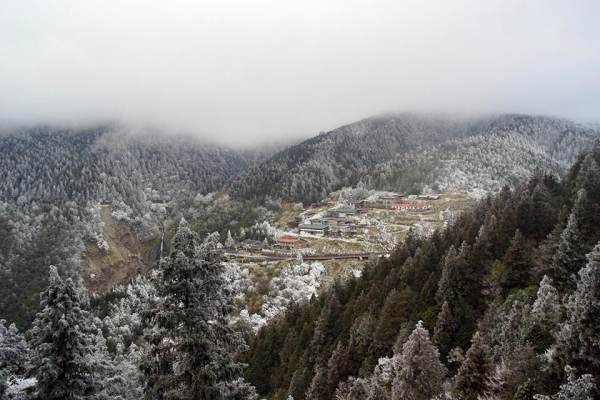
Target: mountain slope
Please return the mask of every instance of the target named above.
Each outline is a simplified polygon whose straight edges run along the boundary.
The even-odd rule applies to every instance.
[[[101,126],[88,129],[75,130],[40,127],[0,133],[0,259],[0,317],[8,318],[24,326],[34,314],[38,304],[38,293],[44,289],[48,265],[53,264],[61,265],[66,275],[79,279],[86,244],[96,245],[105,252],[100,203],[111,204],[111,211],[119,221],[128,222],[138,239],[143,242],[158,240],[161,227],[170,201],[220,190],[222,186],[232,175],[246,167],[244,159],[238,152],[225,148],[203,144],[191,138],[171,137],[151,132],[132,132],[127,128],[112,126]]]
[[[400,115],[384,115],[363,120],[315,137],[281,152],[262,163],[239,174],[229,182],[229,191],[233,196],[247,198],[270,196],[307,203],[319,200],[336,187],[355,185],[361,181],[371,188],[404,191],[419,191],[424,185],[437,183],[442,188],[455,188],[449,183],[455,180],[470,180],[481,167],[492,164],[504,157],[516,172],[500,168],[488,170],[478,179],[486,190],[497,190],[506,182],[513,183],[528,176],[536,168],[543,168],[555,173],[562,173],[580,151],[588,145],[597,132],[590,128],[568,121],[550,118],[519,115],[511,115],[475,120],[461,120],[439,117],[404,114]],[[489,174],[494,175],[494,185],[487,184]]]
[[[600,379],[599,323],[589,316],[598,310],[600,274],[600,142],[579,156],[562,180],[538,172],[527,182],[482,200],[471,210],[466,210],[444,229],[426,238],[411,232],[388,257],[372,261],[358,278],[352,276],[336,282],[311,299],[294,304],[284,315],[273,319],[252,338],[250,351],[245,355],[246,377],[263,397],[273,399],[293,399],[421,398],[502,399],[533,398],[534,393],[552,395],[564,388],[562,395],[551,398],[570,398],[564,392],[578,393],[571,398],[598,398],[586,392],[597,387],[585,383]],[[429,330],[418,357],[411,353],[415,331]],[[418,390],[435,387],[435,391],[419,396],[397,396],[398,386]],[[435,386],[426,371],[434,365],[439,367]],[[563,385],[568,382],[579,387],[577,391]]]
[[[497,192],[505,184],[512,186],[527,179],[536,169],[559,175],[563,174],[581,151],[590,146],[593,139],[598,136],[598,132],[572,122],[558,119],[520,115],[506,115],[477,123],[472,128],[477,134],[466,138],[448,141],[421,152],[402,156],[352,177],[353,183],[360,182],[370,188],[408,192],[418,192],[428,185],[435,189],[462,191]]]
[[[239,174],[228,183],[229,191],[234,197],[249,198],[270,196],[279,197],[285,200],[311,202],[319,200],[332,190],[333,185],[349,175],[389,160],[408,151],[437,144],[446,140],[468,136],[470,133],[460,121],[437,117],[427,117],[408,114],[404,115],[386,115],[369,118],[317,136],[280,152],[266,161]]]

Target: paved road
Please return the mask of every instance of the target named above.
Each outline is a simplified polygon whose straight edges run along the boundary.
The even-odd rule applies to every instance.
[[[317,261],[332,260],[351,259],[366,260],[373,256],[380,257],[388,253],[352,253],[350,254],[334,254],[312,255],[303,255],[303,259],[307,261]],[[231,252],[227,252],[228,255],[243,259],[250,259],[272,261],[280,261],[288,259],[294,259],[294,256],[255,254],[243,254]]]

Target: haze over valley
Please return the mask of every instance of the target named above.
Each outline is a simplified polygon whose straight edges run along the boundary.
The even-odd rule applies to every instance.
[[[89,399],[466,400],[555,400],[600,398],[600,265],[600,106],[599,5],[590,1],[418,2],[204,2],[176,1],[168,3],[109,0],[98,4],[7,0],[0,8],[0,399]]]

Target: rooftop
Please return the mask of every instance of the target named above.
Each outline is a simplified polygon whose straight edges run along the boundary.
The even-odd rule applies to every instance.
[[[277,241],[279,242],[294,243],[304,239],[297,238],[295,237],[285,236],[281,236]]]
[[[301,229],[313,229],[320,230],[324,229],[329,228],[329,226],[320,224],[300,224],[299,227]]]
[[[356,211],[356,209],[355,208],[341,207],[343,208],[333,209],[330,211],[337,212],[352,212],[352,213]]]

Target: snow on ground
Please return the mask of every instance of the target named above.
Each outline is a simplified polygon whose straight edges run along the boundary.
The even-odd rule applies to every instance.
[[[5,393],[9,398],[19,396],[24,396],[25,393],[33,389],[37,384],[37,378],[30,378],[24,379],[16,376],[12,376],[8,378],[6,391]]]
[[[288,308],[290,304],[310,299],[313,295],[317,296],[317,291],[320,286],[319,279],[323,274],[325,269],[322,263],[318,262],[314,262],[310,264],[307,263],[286,265],[281,271],[279,275],[271,280],[269,291],[266,301],[263,305],[260,314],[250,314],[247,309],[242,310],[238,319],[250,325],[254,331],[256,331],[274,317],[282,313]],[[240,283],[234,281],[233,286],[243,290],[243,288],[248,288],[247,281],[247,274],[242,273],[239,280],[244,282]]]

